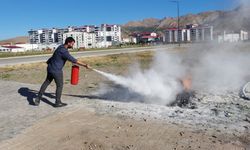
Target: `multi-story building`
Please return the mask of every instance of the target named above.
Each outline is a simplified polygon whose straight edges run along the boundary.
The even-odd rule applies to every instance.
[[[170,28],[166,30],[165,35],[165,42],[170,43],[177,42],[177,39],[175,38],[177,35],[177,29],[175,28]]]
[[[29,38],[29,43],[31,44],[35,44],[39,43],[38,38],[38,31],[36,30],[30,30],[29,32],[28,30]]]
[[[121,38],[121,27],[117,25],[114,25],[102,24],[100,28],[99,27],[99,31],[97,31],[97,47],[108,47],[114,45],[120,44],[122,39]]]
[[[63,36],[63,40],[64,42],[66,38],[69,37],[73,37],[75,39],[75,43],[73,47],[74,48],[79,48],[84,47],[84,40],[83,42],[84,37],[83,32],[75,31],[70,31],[72,32],[64,33]]]
[[[241,30],[240,33],[240,37],[241,41],[245,41],[249,39],[248,36],[248,32]]]
[[[73,48],[95,48],[96,46],[96,34],[92,32],[85,32],[74,31],[70,32],[63,34],[63,40],[66,41],[64,40],[68,37],[73,37],[75,39],[75,43]]]
[[[29,40],[31,44],[51,44],[55,43],[60,44],[64,43],[65,37],[73,36],[76,41],[75,48],[79,48],[82,47],[86,48],[103,47],[108,47],[113,45],[118,44],[121,42],[121,27],[118,25],[113,25],[103,24],[99,27],[93,25],[77,27],[70,27],[63,29],[58,29],[54,28],[52,29],[48,29],[32,30],[28,31],[29,35]]]
[[[92,32],[84,32],[83,34],[84,40],[83,38],[84,43],[84,47],[87,48],[96,48],[97,46],[96,37],[96,33]]]
[[[180,41],[181,42],[189,42],[191,41],[190,36],[190,30],[188,29],[179,29],[179,30],[176,28],[171,28],[167,30],[166,29],[165,36],[165,42],[170,43],[176,43]]]
[[[32,30],[28,31],[29,36],[29,40],[30,44],[50,44],[55,43],[62,44],[63,42],[63,34],[69,31],[71,29],[67,28],[69,29],[58,29],[54,28],[52,29],[46,29]]]
[[[176,28],[170,28],[165,31],[165,42],[168,43],[186,42],[194,42],[209,41],[213,40],[213,27],[211,26],[205,26],[191,25],[187,25],[186,28],[180,29],[179,30]]]
[[[176,28],[169,28],[165,33],[165,41],[168,43],[175,43],[179,41],[184,41],[185,35],[184,33],[186,32],[186,29],[179,29],[179,30]]]
[[[213,39],[213,26],[199,26],[191,28],[190,29],[190,37],[192,42],[210,41],[214,40]]]
[[[244,41],[248,40],[248,32],[242,30],[238,32],[230,31],[232,32],[226,32],[225,30],[223,34],[218,36],[218,41],[219,43],[226,42],[235,42]]]

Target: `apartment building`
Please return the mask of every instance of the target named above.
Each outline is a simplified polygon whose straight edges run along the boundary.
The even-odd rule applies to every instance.
[[[78,42],[75,44],[75,48],[82,48],[80,47],[88,48],[103,47],[107,47],[118,44],[121,42],[121,27],[118,25],[114,25],[102,24],[100,27],[92,25],[88,25],[77,27],[70,27],[63,29],[58,29],[54,28],[52,29],[48,29],[32,30],[28,31],[29,35],[29,40],[31,44],[51,44],[53,43],[62,44],[66,38],[65,37],[73,36],[72,37]]]
[[[241,30],[240,33],[240,37],[241,41],[244,41],[249,40],[248,36],[248,32],[246,31]]]
[[[190,38],[192,42],[197,42],[208,41],[212,41],[213,39],[213,26],[198,26],[196,27],[190,28]]]
[[[63,36],[63,40],[64,42],[67,37],[73,37],[75,39],[75,43],[73,48],[95,48],[96,46],[96,34],[93,32],[85,32],[75,31],[71,31],[73,32],[64,33]]]
[[[69,32],[70,28],[64,29],[58,29],[54,28],[52,29],[46,29],[32,30],[28,31],[29,36],[29,40],[30,44],[48,44],[55,43],[62,44],[63,42],[63,34],[67,32]]]
[[[72,37],[74,38],[76,42],[74,46],[74,48],[95,48],[98,39],[97,35],[98,36],[99,27],[91,25],[92,26],[89,26],[85,25],[87,26],[76,27],[72,27],[72,29],[68,32],[63,34],[63,40],[66,41],[64,40],[68,37]]]
[[[171,29],[167,29],[165,33],[165,42],[170,43],[176,43],[180,41],[181,42],[190,42],[191,40],[190,34],[190,30],[188,29],[179,29],[179,30],[176,28],[169,28]]]
[[[121,43],[122,39],[121,38],[121,27],[117,25],[114,25],[102,24],[100,27],[98,32],[96,33],[97,37],[97,47],[108,47],[113,45],[117,45]]]
[[[218,42],[220,43],[224,42],[228,42],[232,43],[232,42],[247,41],[248,39],[248,32],[241,30],[237,32],[232,31],[228,32],[230,31],[224,31],[222,35],[218,35]]]
[[[177,41],[177,37],[176,39],[177,35],[177,30],[179,29],[174,28],[170,28],[166,30],[165,35],[165,42],[170,43],[178,42]]]
[[[209,41],[213,40],[213,26],[199,26],[195,24],[193,25],[187,25],[186,28],[182,28],[178,30],[177,28],[170,28],[165,31],[165,42],[168,43],[186,42],[196,42]]]
[[[74,48],[79,48],[84,47],[84,37],[83,32],[75,31],[70,31],[72,32],[64,33],[63,36],[63,40],[64,42],[66,38],[69,37],[73,37],[75,39],[75,43],[73,47]]]

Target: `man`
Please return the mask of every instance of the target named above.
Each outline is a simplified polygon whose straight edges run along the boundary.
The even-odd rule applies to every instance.
[[[41,98],[49,84],[53,81],[51,80],[55,80],[56,86],[56,101],[54,107],[62,107],[67,105],[66,103],[62,103],[61,101],[61,97],[63,86],[63,70],[62,70],[67,60],[77,64],[85,67],[89,70],[89,66],[85,63],[81,62],[70,55],[68,49],[72,48],[75,42],[75,41],[72,37],[68,37],[63,45],[60,45],[54,52],[52,56],[47,62],[48,66],[47,67],[47,75],[46,79],[42,85],[38,94],[38,96],[35,100],[34,103],[37,107],[39,105]]]

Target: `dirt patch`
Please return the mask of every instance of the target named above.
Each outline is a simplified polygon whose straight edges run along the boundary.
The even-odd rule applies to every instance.
[[[181,125],[175,124],[168,124],[161,122],[146,120],[134,120],[126,118],[122,118],[110,117],[106,115],[97,115],[93,110],[89,110],[85,108],[78,107],[73,110],[48,118],[36,124],[14,139],[7,141],[0,146],[1,149],[17,149],[21,150],[42,149],[46,150],[59,149],[69,149],[74,150],[78,149],[89,150],[97,150],[112,149],[117,150],[140,149],[148,150],[153,149],[159,150],[166,149],[235,149],[244,149],[244,144],[234,138],[234,136],[219,133],[215,133],[212,131],[192,130]]]

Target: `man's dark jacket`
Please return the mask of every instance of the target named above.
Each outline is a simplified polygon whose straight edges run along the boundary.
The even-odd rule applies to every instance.
[[[74,57],[70,55],[68,49],[65,48],[64,45],[60,45],[55,51],[52,56],[47,62],[48,65],[47,70],[48,72],[53,73],[62,73],[62,70],[64,66],[66,61],[68,60],[72,62],[72,63],[76,63],[77,61],[78,60],[74,58]]]

